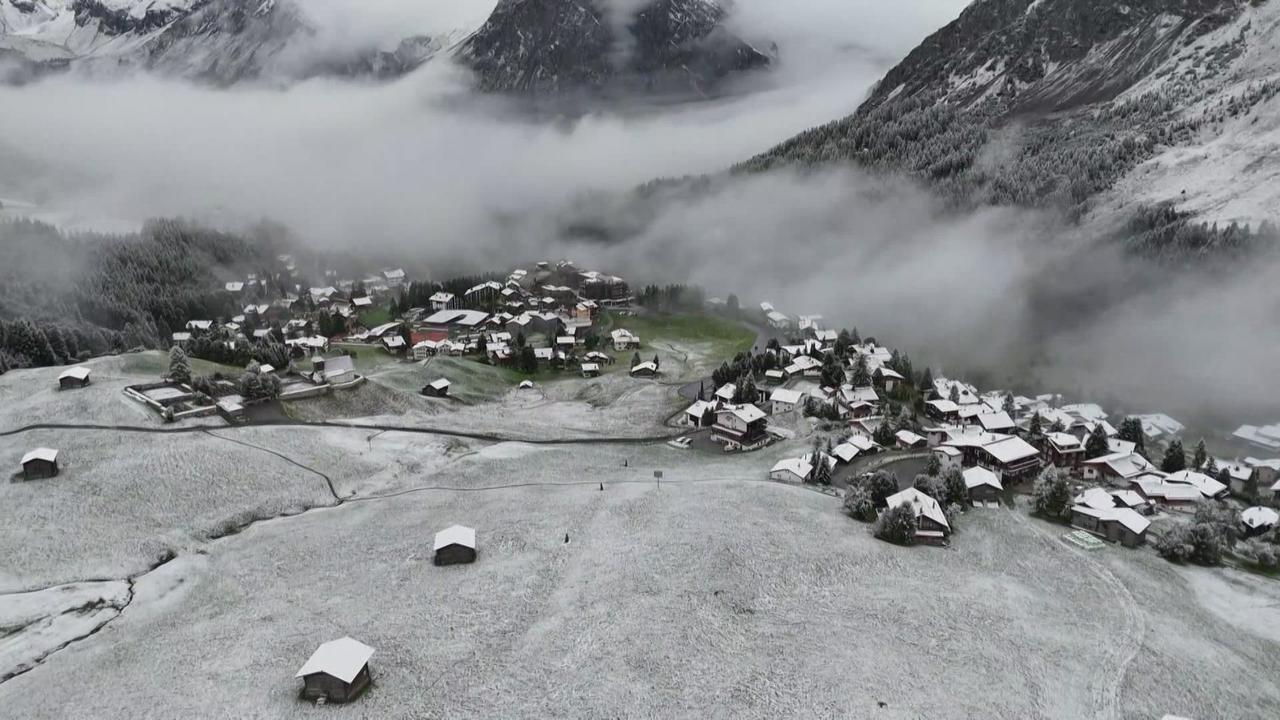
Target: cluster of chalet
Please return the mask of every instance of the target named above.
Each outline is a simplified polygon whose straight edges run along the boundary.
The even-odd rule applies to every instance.
[[[371,647],[349,637],[344,637],[321,644],[295,674],[295,678],[302,678],[303,684],[300,695],[303,699],[321,704],[332,703],[347,703],[356,700],[371,684],[370,660],[375,651]],[[474,563],[477,556],[476,531],[472,528],[460,525],[454,525],[435,534],[433,548],[433,563],[438,566]]]

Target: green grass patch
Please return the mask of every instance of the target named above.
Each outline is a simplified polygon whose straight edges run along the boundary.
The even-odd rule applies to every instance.
[[[360,322],[367,328],[372,328],[387,323],[391,321],[389,309],[385,306],[376,306],[364,312],[360,313],[359,318]]]
[[[327,356],[333,356],[344,350],[349,354],[353,355],[353,364],[358,373],[365,374],[401,364],[401,357],[389,354],[384,347],[356,344],[333,343]]]
[[[138,353],[131,353],[123,355],[122,370],[127,373],[145,375],[164,376],[168,371],[168,355],[166,351],[151,350]],[[197,358],[189,358],[193,375],[212,375],[219,372],[229,376],[238,376],[244,372],[244,368],[221,364]]]
[[[611,328],[626,328],[641,338],[640,354],[644,360],[650,359],[655,349],[661,353],[668,350],[667,345],[700,345],[708,348],[707,359],[715,363],[730,360],[739,353],[751,350],[756,340],[756,333],[749,329],[729,320],[708,315],[694,314],[650,314],[635,316],[613,316],[606,319],[605,325]],[[613,354],[624,367],[629,367],[631,352]]]

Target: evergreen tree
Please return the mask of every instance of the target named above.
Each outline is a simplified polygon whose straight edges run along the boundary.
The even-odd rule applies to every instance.
[[[522,344],[520,348],[519,365],[521,372],[528,374],[532,374],[536,373],[538,368],[536,354],[534,348],[530,346]]]
[[[921,393],[927,393],[932,391],[934,379],[932,373],[931,368],[926,367],[919,380],[918,388]]]
[[[1168,473],[1173,473],[1186,469],[1186,460],[1184,448],[1180,440],[1174,439],[1167,448],[1161,463],[1161,471]]]
[[[938,477],[942,471],[941,463],[937,454],[932,452],[924,469],[925,474],[931,477]]]
[[[1135,452],[1145,456],[1145,433],[1143,429],[1141,421],[1137,418],[1131,417],[1126,417],[1121,423],[1117,433],[1119,439],[1135,443]]]
[[[1010,417],[1016,421],[1017,417],[1015,398],[1011,391],[1004,396],[1002,408]]]
[[[192,379],[192,371],[187,353],[179,346],[175,345],[170,349],[169,358],[168,376],[172,381],[184,384],[189,384]]]
[[[1110,450],[1107,435],[1101,423],[1097,423],[1089,434],[1086,440],[1085,447],[1085,459],[1089,460],[1109,454]]]
[[[969,501],[969,492],[961,471],[954,467],[947,470],[942,479],[945,490],[947,505],[966,505]]]
[[[855,387],[865,387],[871,385],[871,379],[867,364],[866,356],[860,353],[856,357],[853,372],[849,382]]]
[[[960,398],[959,393],[958,385],[952,383],[950,390],[948,398],[952,403],[958,403]]]
[[[1029,434],[1032,436],[1040,436],[1043,434],[1042,423],[1042,417],[1037,409],[1032,416],[1029,425]]]
[[[1037,480],[1033,489],[1033,504],[1036,512],[1045,517],[1053,519],[1063,519],[1068,511],[1071,500],[1071,494],[1070,487],[1065,476],[1059,471],[1052,467],[1045,470]]]
[[[635,351],[631,360],[630,368],[634,368],[642,362],[640,354],[636,351]]]
[[[1208,458],[1204,439],[1202,437],[1198,442],[1194,451],[1192,467],[1198,470],[1204,467]]]

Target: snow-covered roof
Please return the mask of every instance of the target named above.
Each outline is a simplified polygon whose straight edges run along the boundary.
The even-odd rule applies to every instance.
[[[443,292],[437,292],[430,296],[429,301],[435,303],[449,303],[454,299],[454,295],[451,293],[441,291]]]
[[[737,386],[733,383],[726,383],[715,391],[715,396],[728,402],[732,401],[737,392]]]
[[[1116,504],[1113,495],[1102,488],[1088,488],[1083,492],[1075,497],[1073,501],[1076,505],[1081,505],[1098,510],[1115,508]]]
[[[875,373],[883,378],[890,379],[905,380],[904,376],[897,372],[885,366],[876,368]]]
[[[374,653],[374,649],[349,637],[345,637],[321,644],[307,661],[296,673],[294,677],[302,677],[318,673],[329,675],[347,683],[352,682]]]
[[[405,270],[398,268],[387,270],[382,271],[383,277],[389,280],[402,279],[405,277]]]
[[[948,399],[939,399],[937,400],[926,401],[926,405],[930,406],[939,412],[946,414],[958,412],[959,406],[955,403]]]
[[[641,372],[651,372],[655,373],[658,372],[658,366],[651,361],[645,361],[638,364],[631,368],[630,373],[635,374]]]
[[[845,442],[835,446],[832,450],[832,454],[839,460],[846,463],[851,462],[861,451],[859,447],[849,442]]]
[[[1162,413],[1153,413],[1133,416],[1141,423],[1145,436],[1149,438],[1158,438],[1166,435],[1175,436],[1181,433],[1186,428],[1183,424],[1166,414]]]
[[[1083,446],[1080,440],[1075,436],[1065,432],[1055,432],[1046,434],[1046,438],[1060,451],[1067,451],[1082,450]]]
[[[790,405],[795,405],[800,403],[804,396],[801,392],[796,390],[783,388],[777,388],[770,394],[770,402],[778,402]]]
[[[631,331],[624,328],[621,328],[611,331],[611,339],[615,342],[638,342],[640,338],[631,332]]]
[[[1088,465],[1106,465],[1118,476],[1124,478],[1133,478],[1149,470],[1152,465],[1143,457],[1135,453],[1127,452],[1119,452],[1084,461]]]
[[[1144,495],[1150,498],[1159,498],[1169,502],[1186,502],[1202,500],[1203,496],[1199,489],[1189,485],[1165,482],[1163,478],[1151,474],[1131,481],[1131,483],[1138,486]]]
[[[1021,438],[1015,436],[1004,438],[982,446],[983,449],[1000,463],[1009,463],[1038,455],[1038,450]]]
[[[434,541],[434,552],[451,545],[459,545],[473,549],[476,547],[476,531],[472,528],[460,525],[453,525],[435,534]]]
[[[82,380],[87,379],[90,373],[90,368],[83,366],[75,366],[63,371],[59,376],[59,380],[67,378]]]
[[[224,286],[226,291],[233,292],[240,292],[243,290],[244,284],[243,282],[232,281],[230,282],[226,282]]]
[[[1072,510],[1105,521],[1111,521],[1118,522],[1128,529],[1137,534],[1143,533],[1151,524],[1149,520],[1132,509],[1111,507],[1107,508],[1095,508],[1084,505],[1076,505]]]
[[[933,498],[913,488],[907,488],[886,498],[887,507],[896,507],[905,504],[912,508],[918,518],[922,516],[927,517],[946,528],[950,529],[946,516],[938,502]]]
[[[581,363],[581,371],[585,373],[586,372],[598,372],[600,369],[600,365],[593,363]]]
[[[429,382],[429,387],[438,390],[445,389],[450,387],[451,383],[448,379],[440,378],[430,383]]]
[[[1014,429],[1016,425],[1012,418],[1004,411],[979,414],[976,421],[986,430],[994,432],[1006,431]]]
[[[1192,470],[1183,470],[1169,474],[1166,482],[1190,485],[1196,488],[1207,498],[1217,497],[1227,492],[1229,488],[1215,479],[1205,474]]]
[[[354,372],[354,363],[351,357],[347,355],[340,355],[324,360],[324,374],[326,381],[343,375]]]
[[[1236,437],[1258,446],[1273,450],[1280,450],[1280,424],[1267,426],[1242,425],[1232,434]]]
[[[1280,520],[1280,513],[1271,508],[1259,506],[1254,506],[1243,511],[1240,516],[1242,523],[1251,529],[1256,530],[1275,526]]]
[[[394,349],[404,347],[406,343],[405,339],[399,335],[392,336],[383,338],[382,341],[388,349]]]
[[[956,457],[962,455],[962,453],[958,448],[945,445],[940,445],[933,448],[934,453],[946,455],[950,457]]]
[[[927,440],[923,437],[909,430],[899,430],[895,435],[898,441],[908,445],[914,445]]]
[[[744,422],[749,423],[759,420],[767,416],[764,412],[754,405],[745,404],[743,405],[730,405],[723,408],[720,413],[726,412],[731,413]]]
[[[993,472],[985,468],[975,466],[964,470],[962,474],[967,488],[971,490],[984,485],[993,487],[998,490],[1003,490],[1002,484],[998,476]]]
[[[484,323],[489,318],[488,314],[481,311],[460,309],[440,310],[426,318],[424,322],[429,325],[457,325],[467,327],[473,327]]]
[[[42,460],[48,462],[56,462],[58,454],[58,450],[45,447],[39,447],[28,452],[21,458],[21,464],[24,465],[34,460]]]
[[[812,470],[812,465],[801,458],[787,458],[776,463],[772,468],[770,474],[782,471],[790,472],[803,479],[807,477]]]
[[[357,307],[364,307],[371,306],[373,303],[372,297],[364,296],[352,298],[351,303]]]
[[[822,368],[822,362],[808,355],[800,355],[792,359],[791,367],[798,367],[801,371]]]

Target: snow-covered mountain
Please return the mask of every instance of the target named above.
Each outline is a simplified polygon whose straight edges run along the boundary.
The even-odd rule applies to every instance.
[[[476,72],[481,90],[534,95],[555,95],[564,93],[615,94],[643,93],[699,96],[715,93],[720,82],[739,73],[769,65],[770,56],[724,28],[727,9],[715,0],[636,0],[632,2],[585,0],[501,0],[489,20],[460,46],[459,57]]]
[[[976,0],[954,21],[928,38],[887,74],[854,115],[804,133],[746,162],[740,169],[761,170],[778,166],[850,162],[875,170],[903,172],[921,179],[959,201],[1060,207],[1081,218],[1168,201],[1206,221],[1275,222],[1280,182],[1280,0]]]
[[[396,48],[365,47],[317,52],[307,46],[316,34],[300,4],[286,0],[0,0],[0,69],[10,81],[20,81],[40,74],[74,68],[88,72],[107,73],[138,69],[222,85],[258,78],[289,79],[325,74],[395,77],[412,69],[465,35],[469,28],[436,37],[407,36]]]

